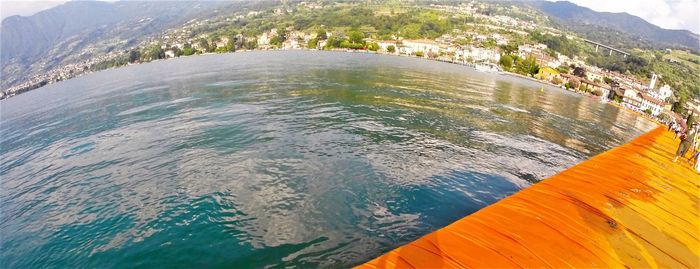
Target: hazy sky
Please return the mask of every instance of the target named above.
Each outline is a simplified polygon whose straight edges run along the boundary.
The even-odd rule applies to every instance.
[[[603,0],[567,0],[578,5],[587,7],[596,11],[619,12],[625,12],[642,18],[651,23],[663,28],[672,29],[683,29],[690,30],[696,33],[700,33],[700,0]]]
[[[673,29],[685,29],[690,30],[696,33],[700,33],[700,0],[636,0],[632,1],[628,0],[569,0],[569,1],[592,9],[597,11],[620,12],[626,12],[630,14],[638,16],[652,23],[664,28]],[[41,1],[23,0],[0,0],[0,14],[3,19],[8,16],[15,15],[21,15],[28,16],[40,11],[63,3],[68,1],[62,0]]]
[[[4,0],[0,0],[0,14],[3,20],[7,16],[18,15],[27,16],[32,15],[38,12],[61,4],[67,2],[66,0],[60,1],[38,1],[22,0],[18,1],[12,0],[8,1]]]

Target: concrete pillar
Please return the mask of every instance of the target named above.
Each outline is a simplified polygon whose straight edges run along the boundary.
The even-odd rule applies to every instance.
[[[611,56],[613,51],[614,50],[610,49],[609,54],[609,56]]]
[[[600,46],[596,44],[596,47],[595,52],[598,52],[599,47]]]

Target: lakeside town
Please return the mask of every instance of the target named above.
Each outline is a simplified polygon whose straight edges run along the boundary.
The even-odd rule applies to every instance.
[[[436,38],[428,38],[423,34],[391,32],[363,27],[314,27],[308,28],[292,25],[281,28],[267,26],[251,31],[235,26],[263,19],[281,18],[299,13],[308,14],[326,8],[320,3],[301,2],[292,7],[247,12],[207,19],[189,21],[182,26],[148,38],[133,48],[101,54],[80,62],[66,65],[30,78],[22,83],[0,91],[0,100],[46,85],[108,68],[193,55],[256,50],[312,50],[353,51],[414,57],[466,65],[484,72],[499,72],[539,81],[570,91],[597,97],[602,101],[612,101],[624,107],[665,122],[681,118],[678,112],[695,115],[700,113],[700,99],[683,100],[676,95],[673,88],[663,81],[663,76],[650,71],[645,77],[603,68],[587,62],[585,58],[570,52],[571,48],[561,44],[577,42],[588,45],[588,49],[612,57],[616,55],[626,59],[630,54],[621,50],[578,37],[574,35],[515,16],[484,14],[478,11],[484,7],[478,1],[456,5],[442,5],[432,4],[421,8],[428,14],[450,14],[465,15],[462,25],[437,36],[438,31],[430,32]],[[379,12],[398,12],[379,9]]]

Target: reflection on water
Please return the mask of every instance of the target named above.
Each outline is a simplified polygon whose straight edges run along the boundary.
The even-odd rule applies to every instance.
[[[259,52],[184,58],[106,71],[57,84],[0,102],[1,121],[0,164],[2,212],[2,267],[188,267],[345,266],[354,265],[445,225],[578,162],[624,142],[652,127],[650,123],[617,108],[555,89],[539,90],[540,85],[494,74],[477,73],[460,66],[408,58],[359,54],[316,52]]]

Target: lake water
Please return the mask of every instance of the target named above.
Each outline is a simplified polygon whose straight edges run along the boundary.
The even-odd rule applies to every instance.
[[[0,102],[0,235],[2,268],[148,268],[341,267],[358,264],[452,222],[544,178],[635,137],[654,126],[649,122],[608,104],[557,89],[503,75],[480,73],[467,67],[412,58],[354,53],[271,51],[188,57],[105,71],[62,82]]]

